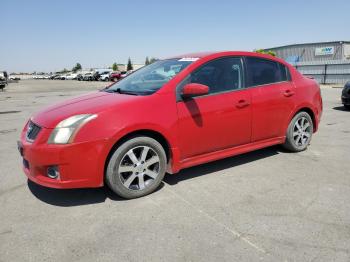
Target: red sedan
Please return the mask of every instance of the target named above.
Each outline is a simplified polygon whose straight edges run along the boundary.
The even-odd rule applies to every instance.
[[[109,77],[111,81],[118,81],[121,77],[121,72],[117,71],[113,72],[111,72]]]
[[[160,60],[135,72],[124,79],[101,91],[74,98],[47,108],[34,115],[25,126],[18,144],[23,160],[23,169],[28,178],[36,183],[49,187],[63,188],[100,187],[106,182],[113,191],[124,198],[136,198],[150,193],[158,187],[166,172],[175,173],[184,168],[278,144],[294,152],[305,150],[310,143],[312,135],[317,131],[322,111],[322,100],[319,86],[314,80],[304,77],[293,67],[282,60],[271,56],[247,52],[221,52],[217,53],[200,53]]]

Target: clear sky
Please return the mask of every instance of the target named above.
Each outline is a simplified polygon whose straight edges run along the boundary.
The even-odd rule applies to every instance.
[[[249,0],[240,1],[228,0],[178,0],[174,1],[154,0],[98,1],[36,0],[0,0],[0,22],[1,26],[0,49],[0,68],[10,72],[17,71],[31,72],[35,70],[49,72],[65,68],[71,69],[76,62],[80,62],[84,68],[110,66],[113,62],[126,63],[128,56],[136,63],[144,62],[146,56],[155,57],[165,57],[183,53],[198,51],[233,50],[250,50],[288,44],[321,41],[350,40],[350,0],[329,0],[325,1],[301,0],[286,1],[276,0],[255,1]]]

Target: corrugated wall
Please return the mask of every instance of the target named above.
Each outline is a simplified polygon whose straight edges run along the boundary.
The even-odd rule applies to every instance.
[[[311,63],[305,62],[295,63],[294,65],[298,71],[307,76],[311,76],[320,83],[325,84],[344,84],[348,81],[350,81],[350,61],[342,60],[333,60],[331,61],[323,62],[322,64],[319,62],[309,62]]]
[[[317,62],[332,60],[340,60],[344,59],[343,48],[344,44],[340,44],[340,42],[333,43],[326,43],[298,45],[293,46],[293,45],[289,46],[267,49],[265,50],[271,50],[275,51],[277,56],[285,60],[289,57],[294,56],[299,56],[300,62],[305,61],[319,61]],[[316,56],[315,53],[316,48],[323,48],[326,47],[334,47],[334,54],[328,55],[320,55]]]
[[[311,76],[320,83],[327,84],[343,84],[350,80],[350,44],[348,41],[342,42],[309,43],[309,44],[291,45],[267,49],[264,50],[271,50],[275,52],[277,56],[292,63],[303,75]],[[324,48],[332,46],[333,50],[332,54],[328,54],[320,52],[316,56],[316,49],[320,48]],[[299,58],[299,60],[294,60],[295,58]]]

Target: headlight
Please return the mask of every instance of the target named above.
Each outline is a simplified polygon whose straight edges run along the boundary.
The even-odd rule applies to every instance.
[[[97,115],[87,114],[83,114],[79,115],[76,115],[68,118],[60,122],[52,132],[49,138],[48,143],[51,144],[64,144],[71,143],[74,137],[77,132],[84,124],[97,117]]]

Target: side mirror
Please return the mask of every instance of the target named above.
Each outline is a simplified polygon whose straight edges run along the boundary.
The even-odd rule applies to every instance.
[[[189,83],[191,84],[187,84],[183,87],[182,94],[183,97],[190,97],[202,95],[205,95],[209,93],[209,88],[208,86],[196,83]]]

